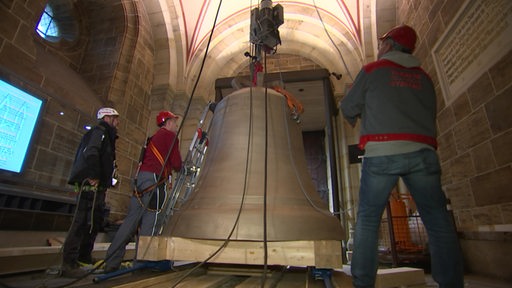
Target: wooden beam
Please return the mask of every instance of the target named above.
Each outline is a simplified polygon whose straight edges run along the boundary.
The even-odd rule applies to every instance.
[[[342,255],[341,242],[334,240],[309,240],[307,241],[293,241],[267,242],[267,265],[273,265],[296,266],[314,266],[318,268],[342,268]],[[225,243],[221,240],[190,239],[175,237],[145,237],[141,236],[139,239],[138,254],[138,259],[143,260],[160,260],[203,261],[209,257],[220,247]],[[263,242],[255,241],[230,241],[220,252],[208,261],[211,263],[221,263],[240,264],[261,265],[265,263],[264,258],[264,247]]]
[[[59,266],[62,259],[61,245],[55,246],[29,247],[0,248],[0,270],[0,275],[7,274],[40,270],[44,270],[54,266]],[[92,257],[98,259],[104,259],[110,243],[95,243]],[[135,243],[129,243],[124,259],[133,259],[135,256]]]
[[[400,287],[404,286],[409,287],[425,287],[425,278],[423,269],[414,268],[406,267],[397,267],[399,268],[381,269],[377,270],[377,276],[375,286],[377,288],[383,288]]]
[[[253,268],[239,265],[221,266],[215,266],[211,265],[213,266],[208,267],[207,273],[214,275],[226,275],[249,276],[260,276],[264,274],[264,269],[260,266],[253,266],[258,268]],[[267,278],[272,276],[272,270],[269,269],[266,273]]]

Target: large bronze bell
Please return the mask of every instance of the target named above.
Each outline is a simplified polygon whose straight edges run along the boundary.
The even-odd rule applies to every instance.
[[[217,104],[211,125],[208,151],[203,164],[196,187],[187,201],[172,217],[161,234],[180,238],[223,240],[227,238],[236,224],[231,240],[259,241],[265,240],[272,241],[316,240],[343,240],[343,231],[339,220],[328,211],[327,204],[322,201],[315,189],[306,165],[301,130],[298,123],[293,119],[285,97],[276,91],[259,87],[241,89],[232,93]]]

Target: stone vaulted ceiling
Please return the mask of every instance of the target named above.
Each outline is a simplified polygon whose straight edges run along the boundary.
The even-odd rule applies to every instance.
[[[248,0],[145,0],[144,4],[150,17],[153,35],[156,44],[155,49],[156,60],[154,85],[168,85],[171,90],[190,93],[199,75],[200,79],[196,93],[205,98],[213,98],[215,79],[234,76],[250,64],[248,58],[244,56],[244,51],[250,51],[250,10],[260,5],[261,1]],[[394,0],[306,0],[282,1],[274,0],[272,5],[281,4],[284,9],[284,23],[279,29],[282,44],[277,47],[277,53],[282,53],[298,55],[311,60],[330,71],[343,74],[343,80],[334,83],[335,93],[341,93],[345,83],[351,82],[361,65],[368,60],[372,60],[375,53],[376,25],[376,15],[379,11],[381,22],[394,21]],[[208,52],[202,73],[199,74],[207,46]],[[218,15],[213,35],[209,41],[217,11]]]

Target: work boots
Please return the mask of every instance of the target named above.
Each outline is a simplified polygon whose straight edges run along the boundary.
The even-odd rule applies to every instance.
[[[62,277],[71,278],[80,278],[85,277],[88,273],[88,271],[80,268],[79,264],[74,265],[64,264],[61,267],[61,275]]]

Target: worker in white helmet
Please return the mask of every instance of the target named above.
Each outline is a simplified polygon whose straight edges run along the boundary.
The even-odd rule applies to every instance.
[[[119,123],[119,114],[114,108],[103,107],[97,113],[98,124],[85,133],[77,150],[68,183],[74,186],[77,193],[77,205],[75,215],[63,247],[62,276],[76,278],[82,277],[88,271],[80,269],[79,262],[88,263],[93,263],[91,254],[97,234],[104,221],[105,199],[106,190],[114,185],[116,181],[115,144],[117,137],[117,127]]]

